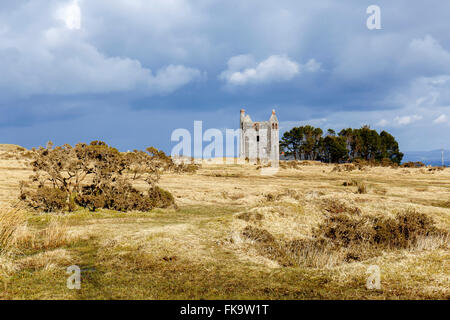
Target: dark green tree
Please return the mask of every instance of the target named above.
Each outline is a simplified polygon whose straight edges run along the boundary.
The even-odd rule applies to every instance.
[[[301,159],[315,160],[318,158],[320,151],[320,143],[323,132],[322,129],[313,127],[308,125],[307,126],[295,127],[288,131],[284,133],[280,143],[281,150],[285,152],[286,155],[293,155],[295,159]]]
[[[280,149],[285,152],[286,157],[287,156],[293,156],[296,161],[298,157],[300,152],[300,148],[303,138],[302,133],[299,127],[295,127],[288,131],[284,132],[283,136],[280,142]]]
[[[321,160],[325,162],[340,163],[348,160],[348,153],[346,141],[344,137],[334,136],[328,135],[322,139],[320,144],[321,146]]]
[[[328,129],[324,138],[322,129],[307,125],[306,126],[296,127],[285,133],[280,143],[281,149],[285,151],[286,155],[293,155],[295,159],[321,160],[327,162],[336,162],[353,161],[357,159],[361,159],[373,162],[378,162],[387,160],[400,164],[404,154],[400,152],[398,144],[394,137],[386,131],[382,131],[380,134],[366,125],[358,129],[347,128],[341,130],[337,136],[333,129]]]
[[[389,159],[393,162],[399,164],[401,163],[403,157],[403,153],[400,152],[398,143],[392,135],[385,131],[382,131],[380,134],[381,145],[379,158],[382,159]]]

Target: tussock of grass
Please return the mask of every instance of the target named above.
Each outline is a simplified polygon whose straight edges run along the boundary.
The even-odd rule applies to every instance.
[[[24,224],[26,220],[24,213],[19,209],[0,209],[0,252],[9,249],[15,240],[15,236],[17,232]]]
[[[367,193],[367,189],[368,189],[366,184],[363,182],[358,182],[357,185],[357,193],[361,194],[365,194]]]
[[[245,198],[245,194],[241,192],[237,193],[230,193],[225,191],[221,193],[224,199],[238,200],[244,198]]]
[[[271,233],[264,229],[257,228],[249,225],[242,231],[242,236],[256,244],[256,248],[260,254],[278,262],[281,266],[306,266],[319,268],[324,267],[329,267],[347,262],[364,260],[381,254],[383,250],[438,248],[446,248],[448,244],[448,232],[436,228],[432,219],[425,215],[414,211],[406,211],[394,219],[390,218],[365,216],[350,216],[342,212],[332,214],[313,231],[313,238],[289,240],[275,238]]]
[[[49,223],[43,228],[33,228],[28,225],[28,219],[27,215],[23,210],[17,209],[2,209],[0,212],[0,234],[1,238],[0,257],[0,280],[2,280],[2,275],[8,277],[26,269],[39,270],[37,269],[49,270],[68,263],[70,254],[61,247],[72,245],[78,241],[78,237],[69,234],[67,224],[60,219],[52,217]]]
[[[263,219],[263,215],[257,212],[245,212],[238,215],[237,214],[237,218],[241,219],[248,222],[251,221],[259,221]]]
[[[279,192],[269,192],[264,194],[264,200],[268,202],[274,202],[282,200],[284,198],[290,198],[295,200],[299,200],[301,199],[301,195],[296,191],[291,189],[289,189]]]
[[[204,175],[214,177],[231,178],[239,178],[244,177],[244,174],[240,172],[233,173],[225,172],[212,172]]]
[[[68,233],[68,225],[55,219],[51,221],[47,228],[41,231],[38,236],[41,238],[41,248],[47,249],[51,249],[60,247],[66,245],[70,243],[74,240]]]
[[[72,257],[66,249],[58,248],[58,249],[41,252],[31,255],[25,257],[19,260],[18,263],[20,269],[35,270],[47,270],[56,269],[62,266],[68,266],[72,264]]]

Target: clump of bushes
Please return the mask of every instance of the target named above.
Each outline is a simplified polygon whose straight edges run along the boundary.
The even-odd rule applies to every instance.
[[[374,161],[370,161],[365,159],[357,158],[352,161],[352,165],[353,163],[355,167],[356,168],[360,170],[366,167],[372,167],[376,165],[376,162]]]
[[[200,167],[200,165],[199,164],[191,163],[186,163],[182,162],[175,165],[174,163],[173,167],[173,171],[177,173],[184,173],[195,174],[198,170]]]
[[[351,181],[344,181],[342,185],[345,186],[356,186],[357,184],[357,180],[352,179]]]
[[[360,158],[355,158],[349,163],[336,164],[332,171],[333,172],[340,172],[345,171],[349,172],[355,170],[365,170],[370,167],[390,167],[395,169],[399,167],[398,163],[388,158],[384,158],[380,160],[372,159],[373,160],[368,160]]]
[[[280,194],[276,194],[272,193],[269,192],[269,193],[264,194],[265,200],[269,202],[278,201],[282,196]]]
[[[340,172],[344,171],[346,172],[350,172],[357,169],[357,168],[354,164],[350,163],[347,163],[343,164],[336,164],[332,171],[333,172]]]
[[[176,207],[173,195],[169,192],[157,186],[155,186],[149,190],[149,194],[150,204],[152,207],[161,208],[167,208],[172,206]]]
[[[284,169],[299,169],[301,167],[302,163],[299,161],[295,160],[291,160],[289,161],[280,161],[279,166]]]
[[[314,231],[317,238],[324,237],[344,247],[366,244],[380,248],[406,248],[415,244],[419,237],[424,236],[438,235],[445,232],[437,229],[434,225],[434,221],[429,217],[422,213],[410,210],[396,216],[396,218],[374,217],[365,216],[351,217],[345,214],[331,215]]]
[[[393,161],[389,158],[376,159],[372,159],[368,160],[360,158],[356,158],[351,162],[360,170],[364,169],[366,167],[375,167],[379,166],[384,167],[388,167],[397,168],[399,164],[395,161]]]
[[[277,262],[284,267],[303,265],[317,267],[321,267],[330,263],[333,258],[332,254],[335,249],[331,241],[327,241],[326,239],[299,239],[288,241],[281,239],[276,239],[271,233],[266,230],[250,226],[247,226],[242,232],[243,237],[253,242],[257,251],[259,254]]]
[[[367,185],[362,181],[361,181],[353,179],[350,181],[344,181],[342,185],[345,186],[356,186],[357,188],[357,193],[362,194],[368,193],[367,192]]]
[[[383,250],[411,248],[418,244],[419,240],[424,237],[448,237],[448,231],[436,229],[432,219],[424,214],[413,211],[407,211],[393,218],[361,216],[350,216],[345,213],[331,214],[314,230],[311,238],[298,239],[292,240],[276,239],[271,233],[266,230],[251,226],[247,226],[242,232],[243,237],[253,242],[259,254],[278,262],[282,266],[304,265],[314,267],[332,266],[343,262],[360,261],[380,254]]]
[[[199,166],[188,164],[176,164],[164,152],[151,147],[145,151],[136,151],[123,153],[101,141],[93,141],[89,145],[81,143],[75,146],[65,145],[54,148],[51,142],[45,148],[33,149],[31,166],[34,172],[29,181],[21,183],[20,199],[27,203],[30,207],[47,212],[56,211],[72,211],[78,206],[94,211],[98,208],[103,208],[121,211],[147,211],[157,207],[164,208],[175,205],[174,198],[169,192],[158,187],[157,183],[164,172],[195,172]],[[134,182],[145,182],[148,186],[146,192],[140,191],[133,187]]]
[[[70,204],[67,200],[67,193],[63,190],[59,188],[54,188],[42,185],[39,185],[37,189],[33,190],[29,189],[29,184],[21,183],[20,199],[27,202],[29,206],[35,209],[40,209],[46,212],[60,211],[65,210],[69,210],[69,204]]]
[[[425,164],[419,161],[415,162],[409,161],[411,162],[407,162],[401,165],[402,168],[421,168],[426,166]]]
[[[275,237],[266,230],[265,229],[261,229],[254,227],[250,226],[246,226],[242,233],[245,238],[261,243],[272,243],[275,241]]]
[[[125,212],[128,211],[148,211],[155,207],[160,207],[156,205],[153,205],[152,198],[150,194],[148,196],[134,188],[128,184],[123,185],[107,187],[101,189],[92,185],[83,187],[83,192],[76,195],[75,200],[76,204],[85,208],[87,208],[91,211],[94,211],[98,208],[102,208]]]

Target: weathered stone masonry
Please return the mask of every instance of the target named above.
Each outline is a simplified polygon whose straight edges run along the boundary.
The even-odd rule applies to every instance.
[[[245,114],[245,110],[240,110],[240,138],[239,159],[246,159],[253,161],[259,160],[263,162],[270,162],[274,164],[279,162],[279,123],[274,110],[273,111],[269,121],[259,122],[253,122],[250,117],[251,116]]]

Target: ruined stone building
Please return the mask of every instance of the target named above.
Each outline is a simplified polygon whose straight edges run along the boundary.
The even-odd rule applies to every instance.
[[[258,159],[263,162],[270,162],[273,164],[278,164],[279,160],[279,123],[274,110],[273,111],[269,121],[257,122],[253,122],[250,117],[251,116],[245,114],[245,110],[240,110],[240,138],[239,159],[247,159],[251,161],[257,161]]]

